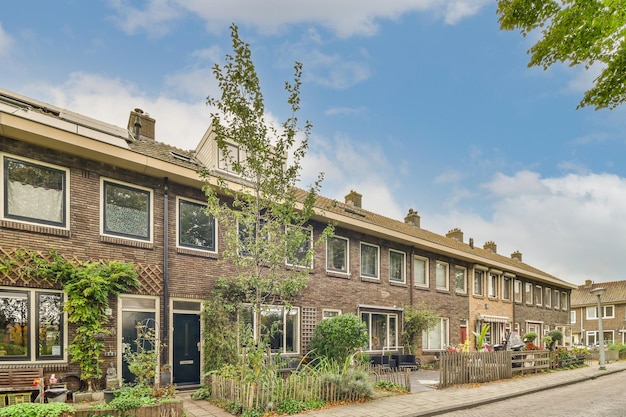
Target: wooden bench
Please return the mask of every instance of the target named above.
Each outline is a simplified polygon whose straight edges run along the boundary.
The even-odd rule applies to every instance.
[[[0,369],[0,407],[6,404],[10,405],[23,402],[29,402],[33,392],[41,393],[43,389],[43,368],[14,368],[12,369]],[[35,380],[39,381],[39,385],[33,385]]]

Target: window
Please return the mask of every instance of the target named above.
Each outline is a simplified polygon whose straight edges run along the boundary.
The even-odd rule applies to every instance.
[[[0,327],[1,350],[5,352],[0,357],[0,361],[6,360],[21,361],[33,361],[63,359],[65,332],[63,317],[63,309],[64,295],[58,292],[23,289],[18,290],[0,290],[0,315],[4,324]],[[31,328],[37,329],[35,333],[31,333]],[[30,336],[35,335],[34,341]]]
[[[597,308],[596,306],[586,307],[586,317],[588,320],[591,319],[597,319],[598,317],[597,312]]]
[[[467,292],[467,271],[465,267],[455,266],[455,288],[457,293],[466,294]]]
[[[361,243],[361,277],[373,278],[378,279],[379,277],[379,247],[377,246],[365,243]]]
[[[522,284],[521,280],[515,279],[514,282],[514,298],[515,302],[520,303],[522,302]]]
[[[544,305],[546,308],[550,308],[551,307],[552,293],[552,289],[547,287],[544,287]]]
[[[367,332],[369,339],[368,345],[364,348],[369,351],[397,349],[398,345],[398,317],[397,313],[374,312],[362,312],[361,317],[366,326]]]
[[[428,260],[424,258],[414,257],[414,281],[416,286],[428,287],[429,283],[428,282]]]
[[[449,281],[448,264],[437,260],[436,265],[436,289],[449,290]]]
[[[148,189],[128,185],[103,179],[102,182],[103,194],[103,233],[105,234],[150,241],[152,237],[151,224],[152,202],[152,192]]]
[[[342,311],[337,309],[323,309],[322,312],[322,320],[331,318],[336,317],[342,314]]]
[[[484,295],[483,288],[484,275],[484,271],[480,270],[475,270],[474,272],[473,289],[473,294],[482,296]]]
[[[394,282],[398,282],[405,283],[406,280],[405,277],[406,253],[393,250],[390,250],[390,281]]]
[[[528,305],[532,305],[534,301],[533,296],[533,287],[532,283],[528,282],[525,282],[524,287],[526,304]]]
[[[504,276],[502,280],[502,299],[510,301],[511,299],[512,279],[511,277]]]
[[[535,305],[540,306],[541,306],[543,302],[542,301],[543,295],[542,288],[540,285],[536,285],[535,290]]]
[[[290,248],[288,251],[288,258],[286,261],[286,265],[308,268],[313,268],[312,243],[313,236],[312,233],[312,229],[300,227],[287,227],[286,231],[287,233],[287,240]]]
[[[576,322],[576,312],[575,310],[571,310],[570,313],[570,324],[575,324]]]
[[[42,164],[24,160],[20,160],[4,156],[3,183],[4,191],[3,212],[4,217],[8,219],[60,227],[67,227],[68,188],[67,184],[69,177],[67,169]]]
[[[290,310],[282,306],[272,306],[266,305],[261,307],[261,332],[269,345],[273,353],[299,353],[299,307],[293,307]],[[243,321],[255,330],[253,312],[251,306],[247,306]]]
[[[586,336],[587,346],[596,346],[600,344],[599,335],[599,331],[587,331]],[[603,331],[603,341],[605,346],[613,343],[613,331]]]
[[[499,289],[498,286],[500,278],[500,274],[490,273],[489,272],[488,289],[488,296],[491,298],[497,298],[499,294],[498,293]]]
[[[234,172],[233,167],[241,162],[239,148],[235,144],[225,143],[226,149],[225,151],[218,149],[219,156],[218,161],[218,168],[222,170],[230,172]]]
[[[266,259],[262,259],[269,237],[267,232],[263,233],[263,228],[266,222],[263,218],[259,219],[253,216],[252,217],[239,219],[237,224],[238,230],[238,255],[245,257],[252,257],[255,255],[259,258],[261,262],[266,261]],[[259,220],[261,232],[257,233],[255,232],[257,228],[256,223]],[[258,254],[254,252],[258,250]],[[256,240],[258,236],[259,241]]]
[[[614,318],[614,306],[612,305],[605,305],[607,306],[602,306],[602,318]],[[590,306],[586,308],[586,316],[589,320],[598,318],[597,310],[597,306]]]
[[[553,293],[553,297],[554,307],[555,309],[559,309],[560,307],[560,294],[558,290],[554,290]]]
[[[448,318],[441,318],[440,323],[433,328],[427,331],[423,331],[423,337],[422,344],[423,350],[441,350],[445,349],[448,344]]]
[[[348,239],[335,236],[327,240],[327,270],[337,272],[348,273]]]
[[[568,296],[567,292],[563,292],[565,291],[561,292],[561,306],[562,310],[567,310],[568,308]]]
[[[196,202],[178,198],[178,246],[215,252],[216,250],[216,223],[213,217],[206,212],[206,205]]]

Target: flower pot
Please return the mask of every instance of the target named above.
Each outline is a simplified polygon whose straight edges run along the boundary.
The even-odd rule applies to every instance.
[[[112,401],[115,397],[115,391],[112,389],[108,388],[103,390],[104,399],[105,403],[108,403]]]

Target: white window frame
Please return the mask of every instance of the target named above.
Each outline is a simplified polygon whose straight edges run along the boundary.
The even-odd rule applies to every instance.
[[[478,269],[474,269],[473,286],[472,284],[473,290],[473,295],[480,296],[484,296],[485,294],[485,284],[484,279],[485,275],[485,271],[483,270]],[[476,285],[477,281],[479,283],[480,287],[479,291],[477,291],[477,287]]]
[[[350,243],[349,239],[341,236],[334,236],[326,240],[326,271],[335,273],[350,274],[349,265],[349,253],[350,253],[349,249]],[[334,240],[332,239],[340,240],[345,242],[344,268],[338,268],[331,264],[332,260],[332,256],[329,252],[329,241]]]
[[[422,336],[422,345],[423,351],[442,351],[446,349],[449,344],[449,319],[446,317],[441,317],[439,324],[435,328],[428,331],[423,331]],[[432,330],[437,330],[439,336],[439,340],[438,345],[433,346],[430,342],[429,336]]]
[[[292,267],[299,268],[312,269],[314,260],[313,252],[311,252],[311,256],[308,263],[310,264],[306,265],[288,261],[290,260],[285,260],[286,265]],[[313,250],[313,231],[311,227],[300,227],[303,229],[309,233],[308,240],[309,248],[305,251]],[[286,234],[290,227],[298,227],[300,226],[286,226]],[[299,249],[303,246],[301,245]],[[307,254],[304,255],[307,256]]]
[[[390,249],[389,252],[389,278],[390,282],[406,284],[406,253],[398,250]],[[391,259],[393,254],[401,256],[401,262],[400,279],[394,278],[392,272],[392,263]]]
[[[537,284],[536,286],[535,284],[535,289],[534,293],[535,299],[535,305],[538,306],[542,306],[543,304],[543,290],[542,286]]]
[[[488,298],[494,299],[498,299],[500,295],[499,282],[500,284],[501,275],[497,273],[492,272],[488,272]]]
[[[414,284],[416,287],[429,288],[429,259],[424,257],[414,256],[413,258],[414,262],[413,266],[414,280]],[[416,274],[418,270],[416,267],[415,260],[423,262],[424,271],[423,277],[425,282],[418,282]]]
[[[570,313],[570,324],[575,324],[577,322],[576,315],[576,310],[571,310]]]
[[[518,279],[514,279],[513,285],[514,297],[514,301],[517,303],[522,303],[523,299],[523,288],[522,281]]]
[[[322,320],[329,319],[335,317],[336,317],[342,314],[342,310],[340,309],[335,309],[326,308],[322,309]]]
[[[100,180],[100,235],[140,242],[149,243],[153,243],[154,227],[154,191],[149,188],[117,180],[111,178],[101,177]],[[117,233],[105,230],[105,218],[106,214],[105,205],[105,190],[107,183],[125,188],[133,189],[148,194],[148,236],[144,238],[137,235],[134,235],[122,233]]]
[[[282,329],[278,333],[281,338],[282,348],[278,349],[272,349],[272,353],[277,353],[283,355],[292,355],[300,353],[301,335],[301,331],[300,320],[301,316],[300,307],[292,306],[289,308],[283,305],[269,305],[263,304],[261,307],[261,316],[272,309],[282,309]],[[295,315],[296,317],[294,321],[295,328],[293,331],[294,346],[292,346],[292,350],[287,350],[287,315]],[[253,314],[251,305],[246,305],[245,313],[250,315],[253,331],[256,332],[257,328],[254,324],[255,315]]]
[[[501,289],[501,296],[502,300],[508,301],[512,301],[512,294],[514,282],[514,279],[510,276],[503,274],[501,280],[502,284]]]
[[[545,286],[544,289],[544,298],[543,296],[544,306],[547,308],[551,308],[552,306],[552,302],[551,304],[552,298],[552,289],[549,287]]]
[[[533,305],[534,303],[534,285],[530,282],[524,282],[524,290],[525,304],[528,305]]]
[[[366,323],[366,330],[368,337],[368,341],[365,347],[365,351],[382,351],[397,350],[400,336],[400,330],[399,313],[395,311],[366,310],[368,311],[360,311],[361,319]],[[382,346],[380,339],[377,346],[375,342],[373,334],[373,324],[372,315],[376,315],[385,316],[385,342]],[[393,320],[394,326],[391,325]]]
[[[202,252],[217,253],[218,243],[218,237],[217,222],[214,217],[207,215],[212,218],[213,226],[212,225],[213,232],[213,248],[206,246],[183,243],[181,243],[181,214],[180,212],[181,204],[192,204],[207,207],[206,203],[196,200],[195,200],[178,196],[176,198],[176,247],[187,250],[193,250]]]
[[[5,355],[0,363],[1,365],[20,364],[27,364],[56,363],[65,362],[69,359],[67,357],[68,335],[69,332],[68,327],[67,312],[63,312],[63,303],[67,301],[67,297],[62,291],[50,289],[19,287],[0,287],[0,290],[8,296],[18,294],[25,294],[27,301],[27,324],[25,329],[28,341],[28,355],[22,356],[17,356]],[[44,355],[40,356],[39,347],[39,335],[38,333],[40,320],[38,308],[39,306],[39,295],[53,295],[61,297],[61,304],[60,309],[61,313],[60,322],[61,339],[58,354]]]
[[[568,310],[569,306],[567,294],[567,292],[563,291],[561,293],[561,309],[564,310]]]
[[[0,218],[8,221],[17,223],[30,224],[64,230],[69,230],[70,226],[70,189],[70,169],[68,168],[6,153],[0,153],[0,196],[2,196],[2,202],[0,205]],[[63,173],[63,177],[62,220],[58,222],[17,215],[13,216],[8,214],[8,195],[9,191],[5,188],[8,181],[6,168],[7,160],[8,159],[42,168],[59,171]]]
[[[559,308],[560,310],[560,292],[556,289],[554,289],[553,292],[553,308],[558,310]]]
[[[380,246],[364,242],[360,242],[360,274],[362,278],[380,280]],[[363,247],[368,247],[376,249],[375,266],[375,271],[373,275],[364,273],[363,268],[364,263],[363,262]]]
[[[450,279],[450,273],[449,263],[437,260],[435,265],[436,271],[436,280],[435,278],[436,289],[439,290],[449,291]],[[441,286],[439,281],[441,276],[440,273],[440,267],[445,267],[445,271],[443,277],[445,281],[445,286]]]
[[[463,294],[467,294],[467,268],[466,268],[462,266],[455,265],[455,289],[456,293]],[[463,287],[459,288],[458,284],[459,280],[459,273],[463,274],[462,275],[462,281]]]
[[[615,305],[602,305],[602,319],[611,319],[615,318]],[[598,318],[597,310],[597,306],[587,306],[586,309],[586,316],[587,320],[597,320]],[[608,312],[610,308],[610,316]]]

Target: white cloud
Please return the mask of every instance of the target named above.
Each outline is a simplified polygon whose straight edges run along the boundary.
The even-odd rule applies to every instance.
[[[321,192],[323,196],[343,202],[345,196],[350,190],[354,190],[363,195],[363,208],[396,219],[402,219],[406,213],[398,204],[398,192],[400,181],[394,167],[387,159],[383,148],[377,145],[360,142],[339,134],[332,138],[312,137],[306,157],[303,162],[302,179],[302,185],[311,184],[319,172],[323,172],[325,176]]]
[[[13,38],[7,33],[3,30],[1,23],[0,26],[0,56],[4,56],[8,55],[8,54],[11,49],[14,42]]]
[[[215,0],[149,0],[143,10],[130,6],[129,0],[111,0],[111,5],[118,13],[117,21],[126,32],[133,33],[139,30],[144,30],[154,35],[159,35],[167,32],[171,23],[182,15],[184,10],[191,12],[205,20],[208,31],[221,32],[234,22],[241,26],[251,26],[264,33],[278,33],[290,26],[303,23],[316,24],[326,27],[341,37],[359,36],[371,36],[379,30],[378,20],[394,20],[405,14],[420,12],[427,12],[441,17],[447,24],[455,24],[464,18],[475,14],[485,5],[490,3],[486,0],[389,0],[385,1],[373,0],[322,0],[314,2],[297,2],[289,0],[269,0],[265,1],[247,0],[231,0],[227,2],[219,2]]]
[[[45,83],[32,84],[26,87],[24,93],[63,108],[118,126],[126,127],[131,109],[140,108],[156,120],[156,140],[171,144],[182,149],[194,149],[209,125],[209,108],[204,104],[204,100],[188,103],[169,97],[163,94],[151,95],[139,90],[136,85],[117,79],[112,79],[97,75],[84,73],[73,73],[67,81],[59,86]]]
[[[466,240],[474,236],[477,247],[490,239],[498,244],[498,253],[508,256],[515,250],[521,250],[525,262],[567,281],[580,284],[586,279],[597,281],[623,280],[621,258],[626,250],[626,224],[620,220],[626,210],[626,179],[611,174],[571,174],[560,177],[542,178],[536,173],[523,171],[511,176],[497,174],[485,188],[493,192],[492,216],[487,219],[472,213],[457,212],[425,214],[430,223],[436,224],[438,233],[444,233],[452,227],[459,227],[465,232]]]
[[[111,7],[117,11],[118,15],[113,18],[125,33],[133,34],[139,31],[144,31],[154,37],[159,37],[168,33],[171,29],[169,25],[174,21],[182,16],[182,10],[173,2],[169,0],[148,0],[146,7],[142,9],[132,6],[130,0],[108,0]]]
[[[453,25],[465,18],[477,14],[481,8],[488,4],[493,3],[489,0],[454,0],[446,2],[444,17],[444,21],[448,24]]]

